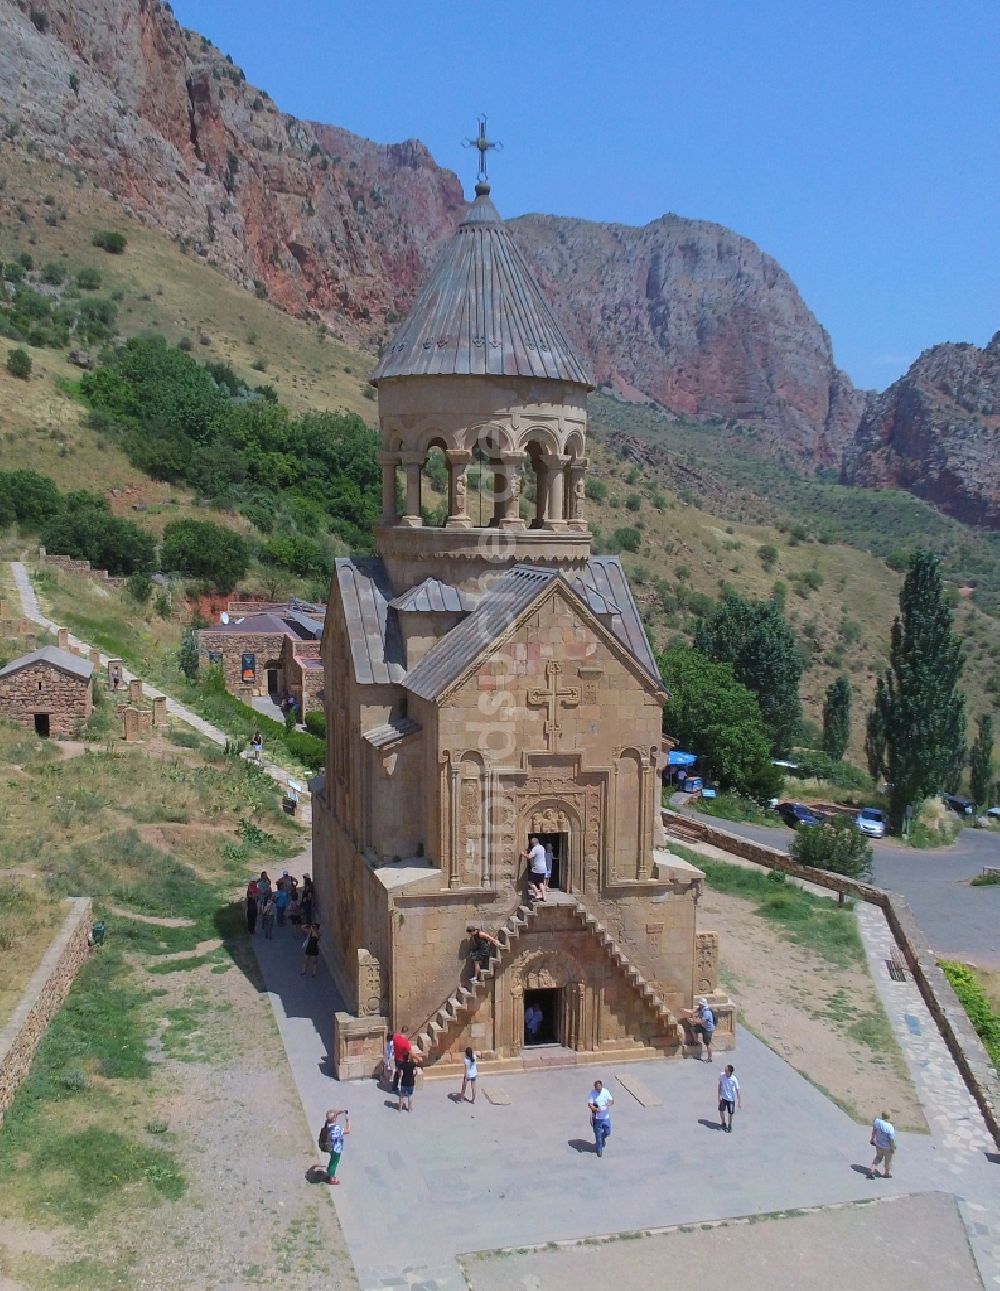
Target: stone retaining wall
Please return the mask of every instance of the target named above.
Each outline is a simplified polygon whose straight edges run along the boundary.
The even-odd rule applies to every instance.
[[[891,932],[969,1090],[977,1104],[991,1134],[1000,1148],[1000,1079],[968,1016],[930,949],[921,928],[902,895],[794,862],[785,852],[729,832],[717,826],[665,809],[661,815],[668,837],[705,842],[768,869],[778,870],[841,894],[877,905],[884,913]]]
[[[107,570],[93,568],[88,561],[76,559],[65,555],[53,554],[47,552],[44,546],[40,546],[38,550],[38,560],[41,565],[52,567],[68,572],[88,575],[110,586],[121,588],[125,586],[127,580],[123,577],[111,576]]]
[[[24,991],[11,1017],[0,1032],[0,1125],[5,1111],[13,1101],[17,1088],[28,1073],[37,1048],[53,1018],[60,1008],[89,952],[92,905],[90,898],[72,898],[70,911]]]

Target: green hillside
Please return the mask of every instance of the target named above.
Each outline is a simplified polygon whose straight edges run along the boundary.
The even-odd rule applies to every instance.
[[[691,635],[698,619],[729,585],[745,596],[780,598],[810,660],[801,688],[806,717],[818,723],[825,689],[841,671],[855,688],[851,754],[861,761],[864,718],[877,674],[884,666],[904,554],[919,543],[941,552],[955,600],[957,623],[967,642],[970,717],[993,706],[1000,691],[1000,656],[994,615],[1000,596],[1000,537],[968,529],[908,496],[845,488],[828,479],[805,480],[752,454],[751,433],[737,426],[689,424],[651,407],[621,404],[598,393],[593,396],[589,514],[599,550],[620,552],[657,648]],[[365,380],[373,359],[332,340],[318,323],[292,318],[224,277],[207,262],[125,216],[120,207],[75,174],[9,150],[0,154],[0,262],[30,262],[24,282],[68,316],[77,317],[82,303],[101,300],[114,307],[113,337],[162,336],[190,367],[223,363],[237,381],[236,399],[264,385],[294,419],[313,413],[348,412],[375,423],[375,406]],[[135,437],[112,432],[91,425],[95,386],[68,357],[76,338],[26,345],[34,367],[29,382],[8,374],[4,358],[19,342],[0,334],[0,470],[27,468],[45,473],[64,491],[81,488],[106,496],[113,510],[158,535],[169,521],[182,517],[209,518],[244,532],[258,548],[268,539],[253,523],[260,510],[237,491],[221,508],[203,504],[209,481],[180,471],[172,482],[152,479],[136,465]],[[266,591],[317,590],[322,580],[300,582],[276,573],[253,565],[246,585]],[[126,235],[124,254],[110,254],[94,245],[94,234],[106,228]],[[289,463],[284,495],[309,492]],[[428,511],[441,501],[433,471],[428,476]],[[219,452],[232,458],[232,440],[222,440]],[[99,362],[103,340],[86,347]]]

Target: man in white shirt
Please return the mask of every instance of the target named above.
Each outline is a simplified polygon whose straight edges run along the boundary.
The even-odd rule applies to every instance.
[[[870,1143],[876,1150],[875,1157],[870,1170],[871,1177],[878,1177],[879,1173],[876,1167],[884,1161],[884,1178],[892,1178],[891,1165],[896,1145],[895,1130],[888,1118],[888,1112],[883,1110],[873,1121]]]
[[[526,860],[528,865],[527,884],[529,897],[539,900],[544,900],[547,892],[548,872],[548,865],[544,846],[540,842],[537,836],[531,836],[529,840],[530,845],[528,850],[522,853],[522,857]]]
[[[597,1157],[602,1157],[607,1140],[611,1132],[611,1119],[610,1110],[614,1103],[613,1096],[604,1088],[601,1080],[596,1080],[588,1098],[588,1107],[591,1113],[591,1122],[595,1138]]]
[[[733,1116],[736,1107],[741,1107],[741,1098],[739,1081],[735,1075],[733,1064],[728,1064],[720,1076],[718,1084],[718,1104],[721,1128],[725,1131],[731,1133]]]

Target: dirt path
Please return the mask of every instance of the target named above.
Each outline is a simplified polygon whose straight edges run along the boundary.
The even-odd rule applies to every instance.
[[[926,1129],[926,1123],[894,1041],[886,1052],[849,1034],[853,1026],[861,1035],[889,1034],[873,984],[863,964],[837,969],[819,955],[788,941],[773,924],[755,914],[753,901],[706,889],[699,908],[699,925],[719,931],[723,980],[736,1002],[743,1022],[791,1065],[824,1090],[861,1122],[871,1118],[873,1108],[889,1107],[898,1127]]]

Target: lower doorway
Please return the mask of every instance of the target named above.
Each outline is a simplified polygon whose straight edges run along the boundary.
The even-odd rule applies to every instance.
[[[558,988],[525,990],[524,995],[524,1046],[529,1046],[558,1043],[560,1030],[560,1000],[561,992]]]
[[[36,734],[43,737],[50,737],[50,715],[47,713],[34,713],[34,729]]]

